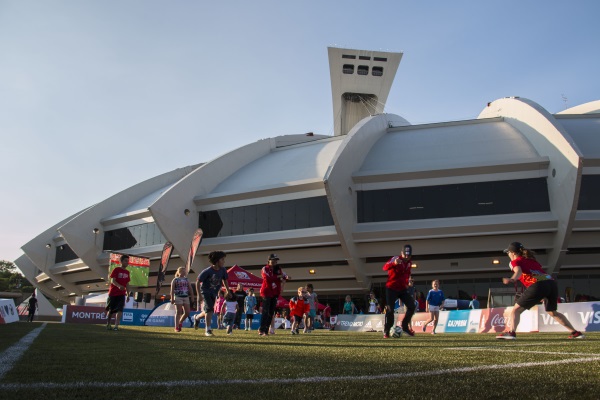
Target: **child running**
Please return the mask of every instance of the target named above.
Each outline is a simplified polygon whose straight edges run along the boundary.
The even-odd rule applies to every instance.
[[[307,293],[304,287],[300,287],[298,290],[298,295],[292,298],[289,303],[290,309],[290,313],[292,320],[291,330],[291,334],[299,334],[299,330],[298,328],[299,324],[302,320],[304,315],[310,311],[310,306],[307,300],[305,302],[305,297]]]
[[[238,306],[237,299],[235,295],[232,291],[228,291],[225,298],[225,302],[221,309],[221,314],[224,315],[223,321],[224,325],[227,329],[227,335],[231,335],[233,331],[234,322]]]
[[[190,313],[190,294],[193,293],[191,284],[187,278],[186,267],[179,267],[176,272],[175,277],[171,283],[170,295],[171,297],[171,303],[175,305],[176,309],[175,316],[175,332],[181,332],[183,323]]]
[[[426,312],[430,312],[430,319],[423,324],[423,332],[425,332],[428,324],[433,321],[434,325],[433,326],[432,335],[436,334],[435,330],[438,324],[440,307],[442,309],[445,299],[442,289],[441,291],[439,288],[439,280],[434,280],[432,283],[432,288],[429,292],[426,298]]]

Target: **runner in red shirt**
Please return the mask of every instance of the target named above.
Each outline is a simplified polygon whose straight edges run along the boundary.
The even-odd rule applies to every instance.
[[[502,278],[503,284],[509,284],[514,283],[518,280],[527,288],[522,296],[517,300],[512,310],[506,325],[507,331],[495,338],[500,339],[516,339],[516,330],[520,321],[520,316],[522,312],[529,309],[544,300],[546,312],[551,316],[560,324],[570,330],[571,334],[568,339],[579,339],[584,338],[583,334],[575,329],[567,318],[557,310],[558,285],[551,275],[547,274],[536,260],[533,251],[525,248],[520,242],[513,242],[504,251],[509,257],[511,261],[509,265],[513,274],[511,278]]]
[[[400,298],[407,308],[405,315],[402,321],[402,328],[405,333],[410,336],[414,336],[414,331],[410,329],[409,324],[415,311],[415,302],[409,291],[408,284],[411,275],[412,257],[412,248],[410,244],[406,244],[400,256],[396,256],[392,258],[383,266],[383,270],[388,272],[388,279],[386,285],[386,300],[385,311],[384,338],[389,338],[390,330],[394,324],[394,304],[397,298]]]
[[[262,305],[261,324],[259,330],[259,336],[267,336],[270,328],[279,295],[281,291],[281,284],[283,280],[285,280],[283,273],[280,268],[276,268],[279,258],[276,254],[270,254],[267,265],[261,270],[261,275],[263,279],[260,291],[260,294],[262,298]]]
[[[111,331],[111,320],[113,315],[115,315],[115,325],[113,330],[118,331],[121,315],[125,305],[126,301],[129,301],[129,289],[130,273],[127,269],[129,258],[127,255],[122,255],[120,260],[121,265],[114,268],[110,274],[110,285],[108,295],[106,310],[108,312],[107,319],[107,329]]]
[[[299,334],[298,327],[304,316],[310,312],[310,306],[306,297],[308,294],[304,287],[300,287],[298,290],[298,295],[291,298],[289,304],[290,310],[290,314],[292,319],[291,334]]]

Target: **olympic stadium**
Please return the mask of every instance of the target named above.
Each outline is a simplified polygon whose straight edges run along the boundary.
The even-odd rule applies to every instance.
[[[462,293],[486,295],[490,287],[501,287],[500,277],[508,275],[508,258],[501,252],[509,242],[519,241],[537,252],[539,261],[558,278],[562,293],[600,298],[600,101],[594,101],[552,114],[530,99],[508,96],[483,105],[477,119],[414,125],[401,116],[383,112],[403,53],[328,48],[334,124],[334,136],[312,134],[278,136],[247,144],[221,156],[159,175],[133,186],[56,223],[21,247],[24,254],[14,262],[29,280],[48,297],[72,303],[75,297],[106,290],[110,251],[151,257],[149,286],[134,290],[153,295],[163,245],[169,240],[175,248],[167,273],[167,283],[177,267],[185,264],[193,233],[200,227],[205,233],[190,275],[192,280],[207,265],[206,254],[216,249],[227,252],[227,267],[236,264],[257,275],[270,253],[277,253],[284,270],[292,277],[284,295],[292,294],[300,283],[312,282],[321,298],[337,298],[347,294],[362,295],[382,287],[386,277],[380,266],[406,242],[414,246],[413,277],[422,291],[432,279],[440,279],[446,296],[457,297]]]

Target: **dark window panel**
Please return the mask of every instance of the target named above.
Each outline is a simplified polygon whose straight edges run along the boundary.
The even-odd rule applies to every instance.
[[[578,206],[578,210],[600,210],[600,175],[582,175]]]
[[[65,244],[56,247],[55,259],[55,263],[59,263],[74,260],[79,258],[76,254],[70,247],[69,245]]]

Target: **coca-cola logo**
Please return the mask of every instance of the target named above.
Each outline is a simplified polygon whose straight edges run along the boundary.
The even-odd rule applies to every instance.
[[[493,316],[491,320],[491,326],[505,326],[505,321],[506,323],[504,316],[499,314],[497,314]]]

